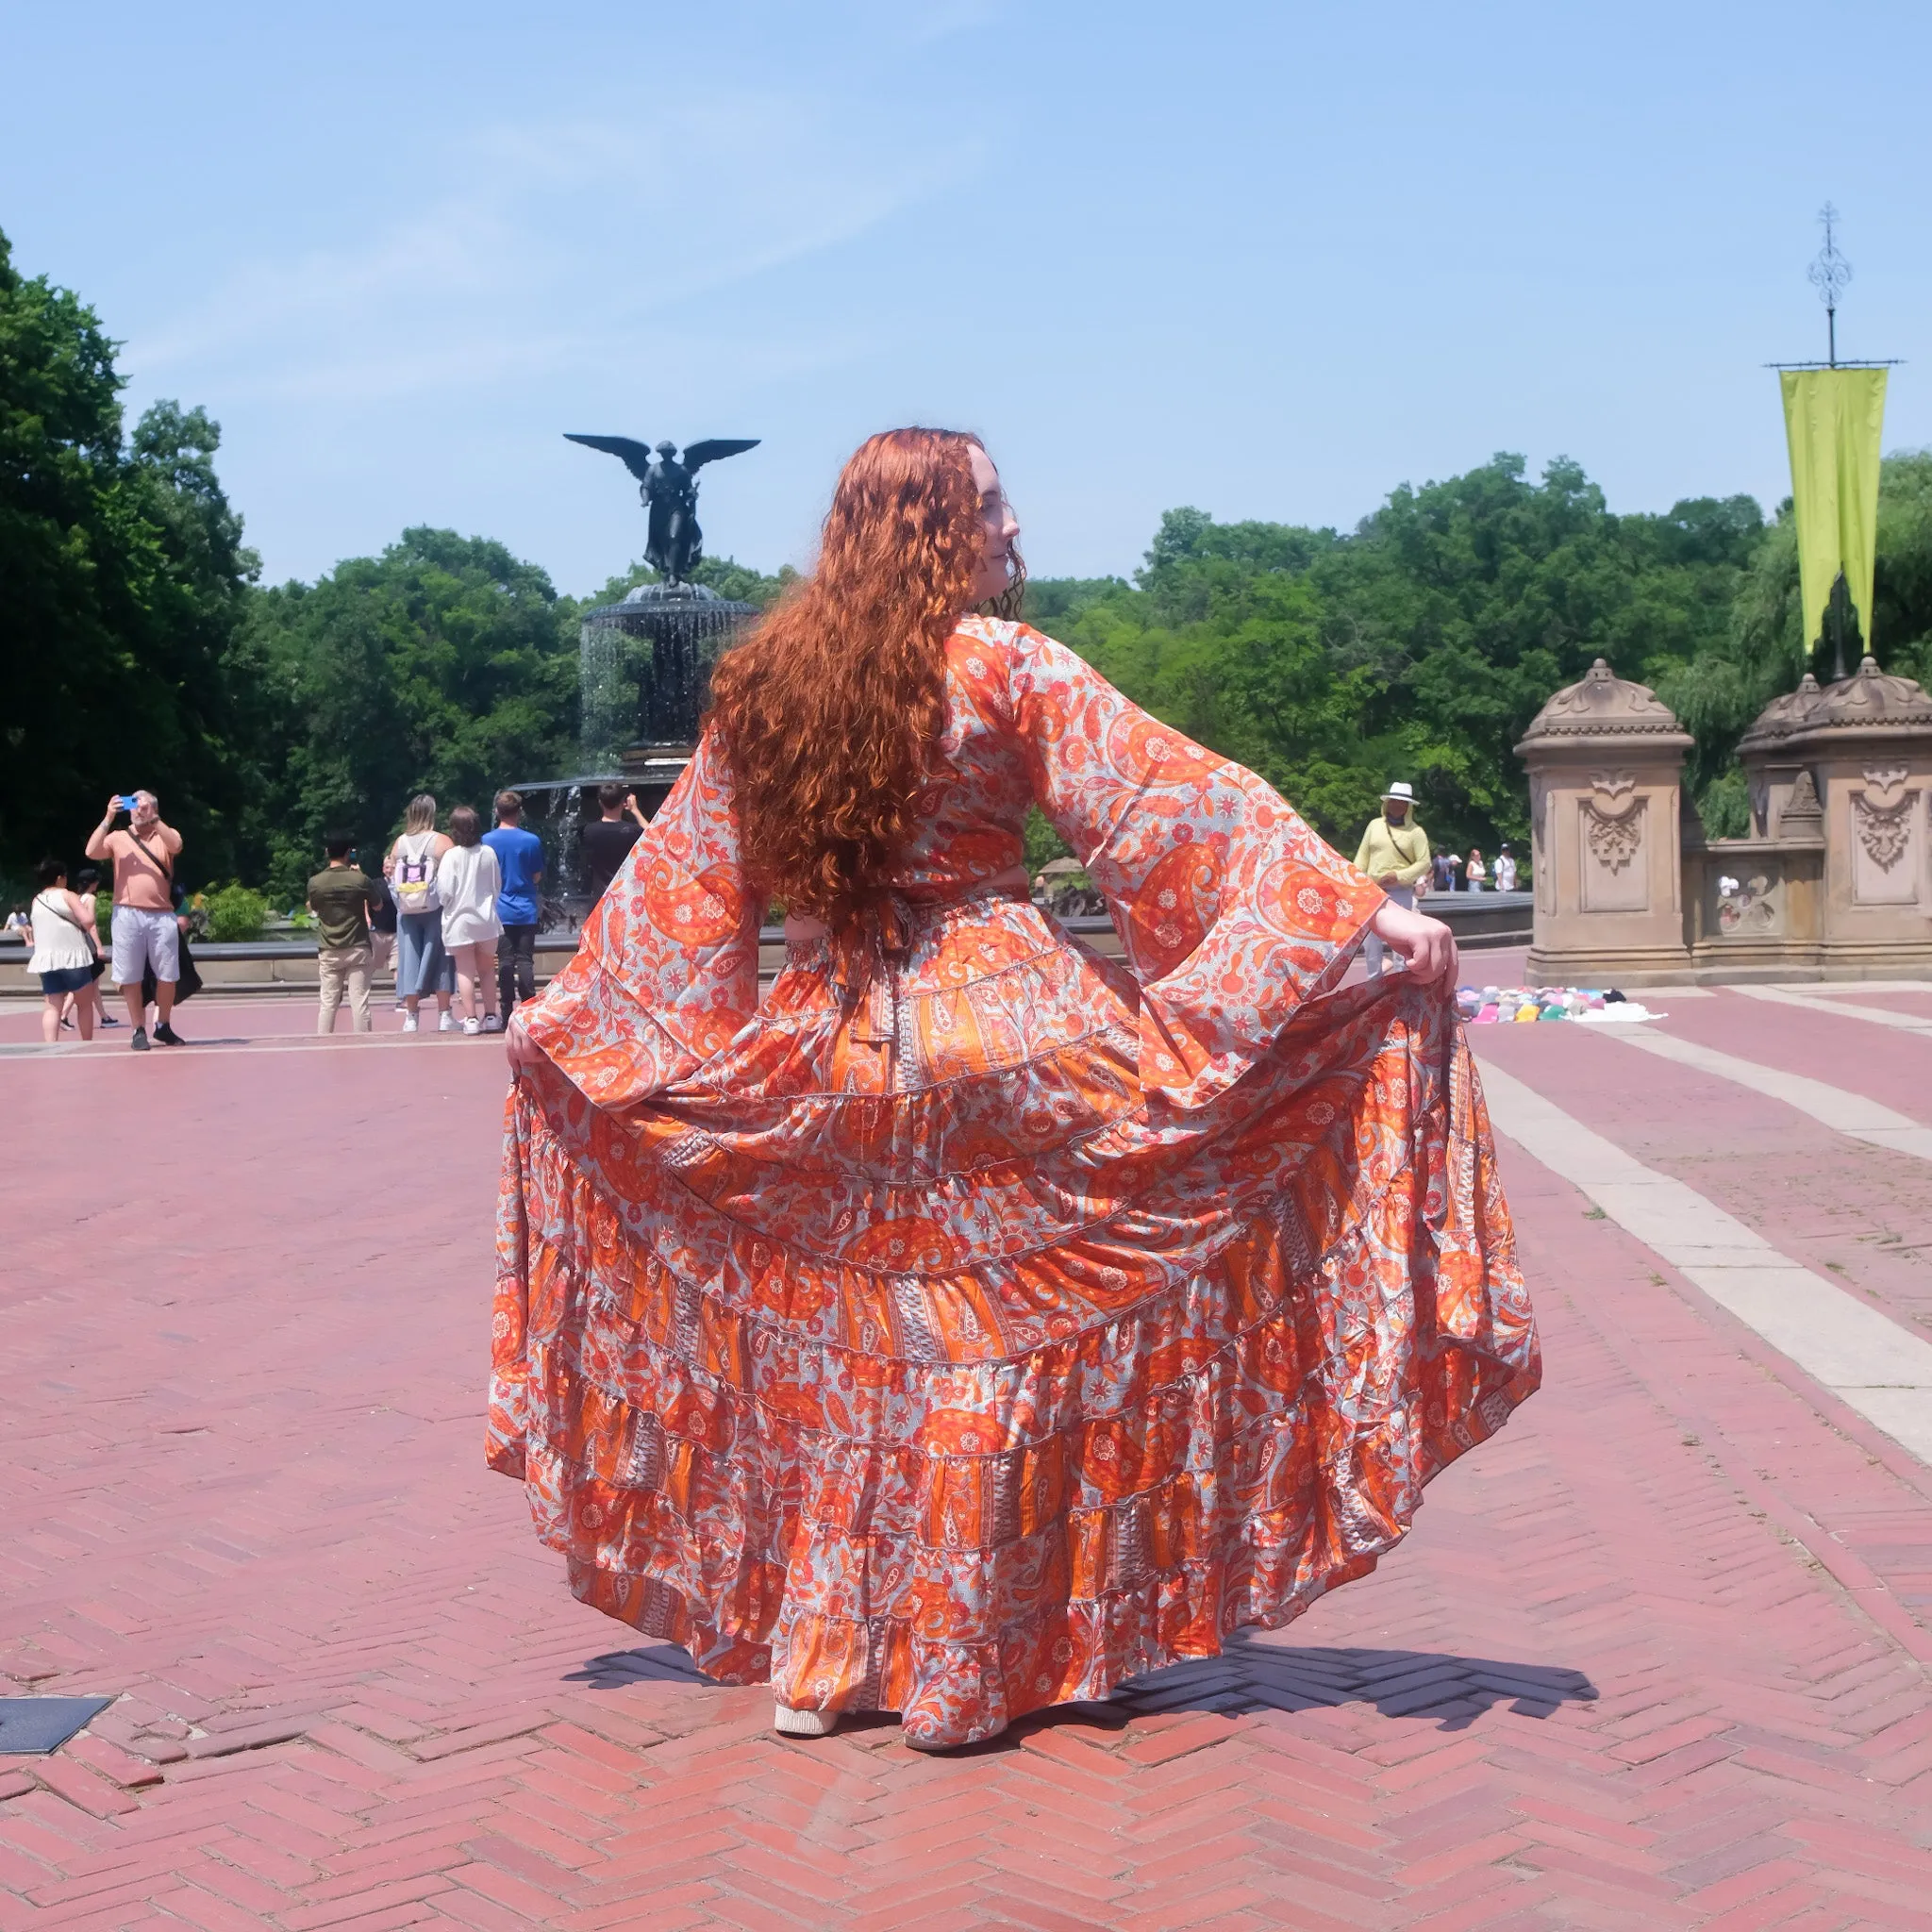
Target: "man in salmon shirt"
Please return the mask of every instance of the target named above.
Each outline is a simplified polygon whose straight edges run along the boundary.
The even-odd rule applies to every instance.
[[[142,790],[133,794],[129,826],[116,830],[113,824],[123,808],[120,795],[110,799],[106,816],[89,839],[85,850],[90,860],[113,860],[111,942],[112,972],[126,1004],[134,1032],[129,1045],[136,1051],[149,1050],[142,981],[150,964],[155,974],[158,1021],[153,1039],[165,1046],[184,1043],[169,1024],[179,974],[179,933],[172,896],[175,864],[182,844],[181,835],[160,820],[155,794]]]

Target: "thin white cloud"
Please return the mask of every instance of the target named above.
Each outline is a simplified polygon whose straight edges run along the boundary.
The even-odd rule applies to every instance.
[[[974,172],[981,154],[970,140],[949,140],[937,153],[908,119],[850,113],[839,101],[746,93],[641,114],[637,122],[503,125],[470,134],[445,153],[445,178],[361,248],[316,249],[240,270],[208,299],[131,345],[126,363],[144,387],[218,376],[228,397],[328,399],[350,405],[580,365],[634,364],[671,309],[849,241]],[[830,324],[831,340],[787,346],[806,362],[850,348],[851,328]]]
[[[850,0],[848,10],[861,24],[869,39],[900,49],[920,48],[962,33],[990,26],[1006,9],[999,0],[921,0],[909,7],[902,0]]]

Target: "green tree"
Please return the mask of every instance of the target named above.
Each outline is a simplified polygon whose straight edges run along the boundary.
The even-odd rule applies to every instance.
[[[1370,737],[1403,729],[1409,735],[1423,817],[1441,841],[1462,844],[1526,835],[1526,789],[1512,747],[1547,697],[1603,656],[1623,675],[1655,683],[1668,667],[1691,660],[1727,634],[1744,568],[1761,537],[1761,515],[1750,498],[1679,503],[1667,516],[1614,516],[1578,465],[1559,458],[1532,485],[1520,457],[1502,454],[1481,468],[1421,490],[1402,489],[1313,570],[1333,611],[1329,640],[1340,655],[1370,667],[1382,689],[1367,721]]]
[[[1896,453],[1882,463],[1875,554],[1873,648],[1885,667],[1912,676],[1932,688],[1932,449]]]
[[[564,771],[576,741],[577,645],[575,625],[545,574],[491,541],[419,526],[375,558],[347,559],[313,586],[291,582],[258,596],[246,641],[253,674],[270,694],[275,721],[267,772],[267,880],[273,897],[289,904],[320,862],[321,840],[330,829],[352,831],[371,858],[398,827],[408,797],[427,789],[445,809],[466,802],[487,815],[491,795],[506,782]]]
[[[220,431],[202,410],[157,403],[125,445],[113,343],[77,295],[19,273],[0,234],[0,599],[11,633],[0,768],[0,861],[19,871],[47,851],[74,857],[109,791],[146,785],[187,837],[181,874],[189,884],[233,868],[243,842],[252,771],[238,748],[247,707],[228,661],[257,566],[213,470]]]
[[[1740,591],[1765,540],[1761,513],[1749,497],[1679,502],[1667,516],[1615,516],[1577,465],[1558,458],[1532,484],[1521,458],[1505,454],[1457,478],[1397,491],[1351,534],[1258,523],[1220,525],[1194,508],[1168,511],[1132,588],[1118,579],[1046,581],[1028,586],[1028,617],[1081,652],[1157,715],[1266,775],[1330,839],[1350,847],[1391,776],[1416,783],[1424,819],[1438,845],[1491,844],[1527,832],[1526,787],[1512,747],[1543,701],[1602,654],[1624,675],[1652,680],[1708,660],[1732,639]]]

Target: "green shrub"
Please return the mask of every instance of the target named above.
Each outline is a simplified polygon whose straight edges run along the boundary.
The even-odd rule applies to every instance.
[[[267,903],[261,894],[232,882],[208,897],[208,934],[213,941],[250,941],[260,938],[268,909]]]
[[[112,899],[111,890],[100,890],[94,895],[97,930],[104,946],[108,942],[111,931]]]

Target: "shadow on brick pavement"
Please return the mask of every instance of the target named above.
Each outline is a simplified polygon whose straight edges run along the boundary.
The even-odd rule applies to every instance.
[[[1428,1652],[1261,1644],[1239,1631],[1221,1657],[1180,1663],[1136,1678],[1106,1704],[1066,1707],[1091,1722],[1159,1711],[1298,1711],[1357,1703],[1369,1704],[1385,1717],[1436,1717],[1443,1729],[1461,1729],[1494,1704],[1505,1703],[1519,1715],[1545,1717],[1566,1702],[1593,1703],[1600,1693],[1581,1671]],[[675,1646],[659,1644],[591,1657],[570,1679],[604,1690],[649,1681],[704,1682],[687,1654]],[[1058,1721],[1050,1711],[1027,1722],[1035,1726]]]

